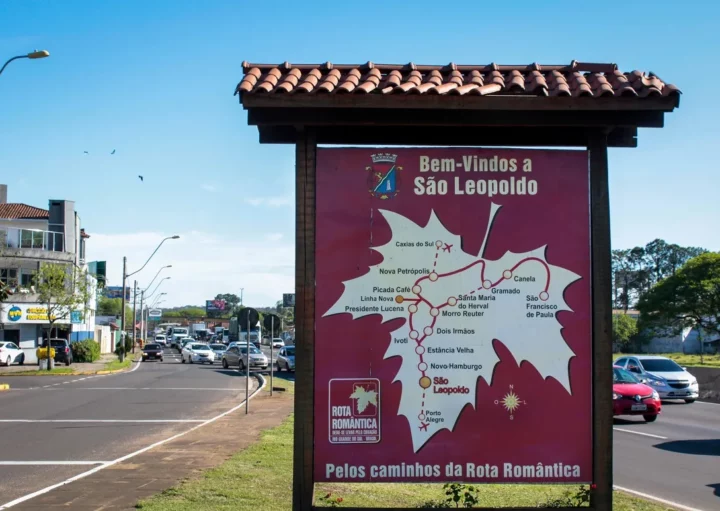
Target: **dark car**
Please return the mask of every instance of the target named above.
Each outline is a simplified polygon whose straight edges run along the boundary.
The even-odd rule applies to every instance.
[[[163,349],[161,345],[156,343],[146,344],[143,348],[142,359],[144,362],[151,359],[156,360],[163,361]]]
[[[66,367],[73,363],[73,358],[72,353],[69,342],[65,339],[50,339],[51,346],[55,351],[54,361],[57,363],[65,363]]]

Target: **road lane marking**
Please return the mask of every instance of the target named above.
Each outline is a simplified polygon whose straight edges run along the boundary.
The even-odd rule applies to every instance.
[[[91,475],[104,469],[127,460],[155,448],[184,436],[202,427],[210,424],[240,409],[245,406],[246,400],[242,400],[238,405],[214,417],[196,425],[186,431],[174,435],[166,439],[154,443],[146,447],[116,459],[93,468],[87,471],[50,486],[18,498],[4,504],[0,506],[0,511],[9,508],[38,496],[45,494],[55,489]],[[248,400],[254,398],[265,387],[267,382],[264,377],[260,376],[261,384],[249,397]]]
[[[201,423],[206,421],[208,419],[142,419],[134,420],[112,419],[69,419],[65,420],[61,419],[0,419],[0,423]]]
[[[613,428],[614,430],[633,434],[654,438],[666,440],[669,438],[667,437],[661,436],[642,432],[631,430],[619,428]]]
[[[649,494],[626,488],[620,486],[614,485],[613,488],[642,498],[656,502],[673,507],[677,508],[683,511],[703,511],[699,509],[687,506],[682,504],[657,497]]]
[[[70,465],[100,465],[107,464],[107,461],[0,461],[0,466],[25,466]]]

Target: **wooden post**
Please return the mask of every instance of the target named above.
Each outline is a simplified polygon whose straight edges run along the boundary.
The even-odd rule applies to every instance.
[[[315,299],[315,276],[316,160],[316,139],[313,129],[298,129],[296,145],[296,277],[295,291],[296,295],[295,320],[296,336],[295,407],[293,475],[293,511],[311,511],[313,503],[314,485],[313,479],[314,401],[314,347]]]
[[[596,511],[612,511],[612,469],[613,437],[612,422],[613,418],[612,389],[612,337],[611,333],[612,315],[610,217],[609,204],[607,144],[607,134],[600,131],[588,132],[589,168],[590,175],[591,233],[592,309],[593,313],[592,326],[593,395],[592,399],[593,421],[593,482],[596,486],[592,493],[591,506]]]

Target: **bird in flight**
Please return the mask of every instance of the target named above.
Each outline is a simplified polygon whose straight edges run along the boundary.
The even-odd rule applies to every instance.
[[[116,151],[114,148],[113,151],[109,154],[114,155]]]
[[[138,176],[140,180],[144,182],[144,179],[142,175],[140,175]]]
[[[88,151],[84,151],[84,154],[89,154],[89,152]]]

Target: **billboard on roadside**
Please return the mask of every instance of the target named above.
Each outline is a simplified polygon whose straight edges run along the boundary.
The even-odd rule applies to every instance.
[[[213,313],[222,313],[226,311],[227,304],[225,300],[219,299],[214,299],[212,300],[206,300],[206,312],[208,315],[212,312]]]
[[[283,294],[283,307],[287,308],[291,307],[295,307],[295,294],[293,293],[287,293]]]
[[[587,483],[593,480],[591,252],[588,153],[582,151],[455,148],[317,148],[316,175],[314,403],[314,481],[325,482]]]
[[[104,296],[107,298],[122,298],[122,286],[108,286],[103,289]],[[130,301],[131,291],[131,287],[125,287],[125,297],[126,301]]]
[[[150,309],[148,312],[148,318],[151,319],[158,319],[162,317],[162,310],[160,309]]]

